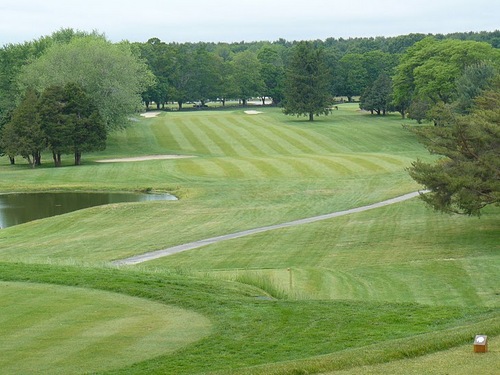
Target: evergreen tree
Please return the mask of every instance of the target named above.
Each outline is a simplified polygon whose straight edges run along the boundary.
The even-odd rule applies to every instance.
[[[441,106],[437,115],[439,119],[438,126],[417,127],[412,129],[431,153],[443,156],[440,160],[433,164],[425,163],[419,160],[413,163],[409,170],[411,177],[431,191],[421,197],[436,210],[448,212],[479,216],[482,209],[488,205],[500,205],[500,79],[497,78],[496,83],[492,89],[485,92],[475,100],[475,106],[471,114],[461,115],[453,112],[453,106]]]
[[[328,114],[331,103],[331,96],[329,93],[329,86],[330,82],[328,69],[327,69],[323,50],[314,46],[311,42],[300,42],[295,48],[288,68],[286,74],[283,108],[283,112],[288,115],[308,116],[310,121],[313,121],[315,115]]]
[[[362,96],[360,102],[360,108],[362,109],[371,111],[372,115],[375,111],[379,115],[385,115],[389,108],[391,102],[392,86],[390,77],[386,73],[381,73],[375,81],[372,86],[365,90],[365,92]]]
[[[63,87],[59,86],[51,86],[44,91],[38,107],[40,115],[42,127],[47,138],[48,145],[52,152],[54,161],[56,167],[61,166],[61,154],[75,153],[75,165],[80,165],[82,152],[104,149],[106,144],[106,129],[105,124],[96,106],[80,85],[69,83]]]
[[[24,97],[18,106],[13,110],[10,122],[6,124],[2,130],[1,147],[8,156],[13,157],[18,154],[27,160],[31,167],[41,165],[41,152],[46,148],[46,137],[41,125],[40,117],[37,108],[37,103],[39,99],[37,92],[32,89],[28,89]]]
[[[67,99],[67,103],[64,112],[68,117],[69,123],[73,131],[71,148],[74,154],[75,165],[80,165],[82,153],[92,151],[104,150],[106,146],[107,133],[106,128],[106,124],[97,107],[93,100],[80,85],[71,83],[64,86],[65,95]]]
[[[61,166],[61,155],[70,152],[73,134],[73,130],[65,112],[66,101],[67,101],[64,88],[60,86],[51,86],[44,91],[41,97],[38,105],[38,109],[41,121],[41,126],[47,138],[48,147],[52,152],[54,163],[56,167]]]

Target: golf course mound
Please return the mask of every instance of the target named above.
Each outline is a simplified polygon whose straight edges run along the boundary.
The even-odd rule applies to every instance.
[[[0,358],[0,367],[4,373],[40,373],[63,374],[94,373],[128,366],[134,363],[173,352],[209,334],[211,323],[199,314],[179,308],[120,294],[81,288],[17,282],[1,282],[0,287],[3,315],[10,317],[0,325],[0,349],[3,354]]]

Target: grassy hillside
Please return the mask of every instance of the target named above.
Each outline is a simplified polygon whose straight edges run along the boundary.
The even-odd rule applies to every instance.
[[[241,110],[188,112],[167,112],[154,119],[137,118],[129,127],[112,135],[106,151],[85,155],[81,168],[68,165],[57,170],[48,164],[33,171],[20,161],[15,167],[0,157],[0,191],[67,190],[142,190],[167,191],[178,195],[180,201],[133,203],[96,207],[0,230],[0,280],[14,282],[20,293],[30,293],[30,284],[76,286],[92,292],[99,290],[148,299],[168,309],[185,312],[186,320],[195,323],[194,315],[211,323],[210,334],[199,324],[198,341],[160,354],[148,350],[146,335],[139,345],[145,356],[106,365],[106,354],[82,352],[97,366],[94,370],[121,373],[201,373],[212,371],[255,374],[318,373],[344,369],[356,374],[379,370],[371,364],[386,363],[387,374],[418,362],[432,370],[432,360],[404,360],[470,343],[475,333],[486,333],[492,338],[500,333],[500,260],[499,209],[489,208],[480,219],[439,214],[425,207],[418,199],[352,215],[227,241],[135,266],[114,269],[109,261],[215,236],[361,206],[408,193],[419,188],[403,170],[416,158],[430,158],[410,133],[402,129],[400,116],[376,117],[360,112],[355,105],[343,105],[330,116],[310,122],[284,116],[276,109],[264,108],[261,115],[247,115]],[[100,159],[157,154],[189,155],[193,158],[122,163],[99,163]],[[11,344],[21,346],[15,326],[33,326],[13,309],[0,319],[11,322]],[[23,337],[41,352],[56,352],[58,340],[41,342],[25,333]],[[500,365],[499,353],[494,348],[485,356],[488,370]],[[451,373],[459,373],[451,350],[442,369]],[[81,340],[92,342],[86,332],[96,328],[91,325],[80,330]],[[69,337],[76,329],[69,323],[58,337]],[[77,312],[89,299],[84,292],[75,307]],[[119,334],[109,333],[106,343],[121,339]],[[45,366],[58,362],[47,354]],[[148,332],[146,321],[134,327]],[[10,369],[12,365],[0,362],[0,371]],[[6,293],[6,283],[0,283],[0,294]],[[107,316],[100,305],[96,316]],[[160,347],[173,348],[168,339]],[[126,321],[118,329],[127,333]],[[47,309],[55,304],[48,298]],[[165,329],[176,326],[173,320]]]

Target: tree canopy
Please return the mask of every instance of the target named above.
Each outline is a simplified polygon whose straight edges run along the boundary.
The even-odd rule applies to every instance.
[[[326,65],[324,53],[321,48],[316,48],[311,42],[301,42],[296,46],[286,73],[285,86],[285,97],[283,107],[283,112],[288,115],[308,116],[310,121],[313,121],[315,115],[328,114],[332,99],[329,89],[329,72]]]
[[[93,100],[105,122],[108,130],[122,127],[127,121],[128,115],[136,111],[141,107],[142,99],[141,95],[153,82],[154,78],[147,66],[134,55],[128,43],[114,44],[99,36],[89,36],[73,39],[67,43],[55,43],[50,47],[38,58],[31,63],[23,67],[19,74],[18,83],[22,90],[28,87],[33,87],[40,92],[51,86],[63,86],[69,83],[77,83],[86,91],[91,94]]]
[[[14,109],[10,120],[2,129],[0,141],[1,147],[5,153],[13,159],[17,154],[26,159],[31,167],[34,167],[41,164],[41,152],[46,148],[46,137],[41,125],[40,115],[37,109],[38,93],[32,89],[28,89],[18,106]]]
[[[397,67],[393,78],[394,94],[394,104],[399,107],[408,109],[413,102],[427,103],[429,109],[439,103],[449,104],[457,99],[457,81],[464,73],[467,67],[484,64],[491,65],[498,68],[500,63],[500,51],[487,43],[449,39],[443,40],[438,40],[432,37],[428,37],[414,44],[402,55],[400,63]],[[416,108],[422,108],[421,104]]]
[[[474,100],[475,104],[470,114],[463,115],[454,111],[452,106],[443,106],[438,114],[440,126],[428,126],[411,128],[432,154],[442,155],[441,159],[432,164],[417,160],[409,170],[411,177],[431,191],[421,197],[438,211],[458,213],[479,216],[483,208],[489,205],[500,205],[500,78],[497,77],[495,84]]]
[[[379,115],[386,115],[390,108],[392,99],[392,82],[389,76],[385,73],[381,73],[371,86],[367,87],[360,99],[360,108],[366,110],[371,111],[372,115],[375,111]]]
[[[64,86],[51,86],[44,91],[37,105],[40,116],[42,129],[46,136],[48,146],[52,152],[55,166],[61,166],[61,154],[73,153],[75,158],[75,165],[80,165],[82,152],[102,150],[106,147],[106,131],[105,124],[96,105],[91,98],[79,84],[69,83]]]

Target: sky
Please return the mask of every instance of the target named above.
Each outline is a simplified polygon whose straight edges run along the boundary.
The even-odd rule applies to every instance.
[[[492,31],[500,29],[500,1],[494,0],[303,0],[158,0],[154,1],[122,0],[0,0],[0,46],[11,43],[19,43],[36,39],[63,28],[70,28],[83,31],[97,31],[106,35],[108,39],[114,42],[125,40],[132,42],[145,42],[154,36],[165,42],[228,42],[275,41],[281,38],[289,41],[334,38],[393,36],[420,33],[429,34],[476,31]]]

